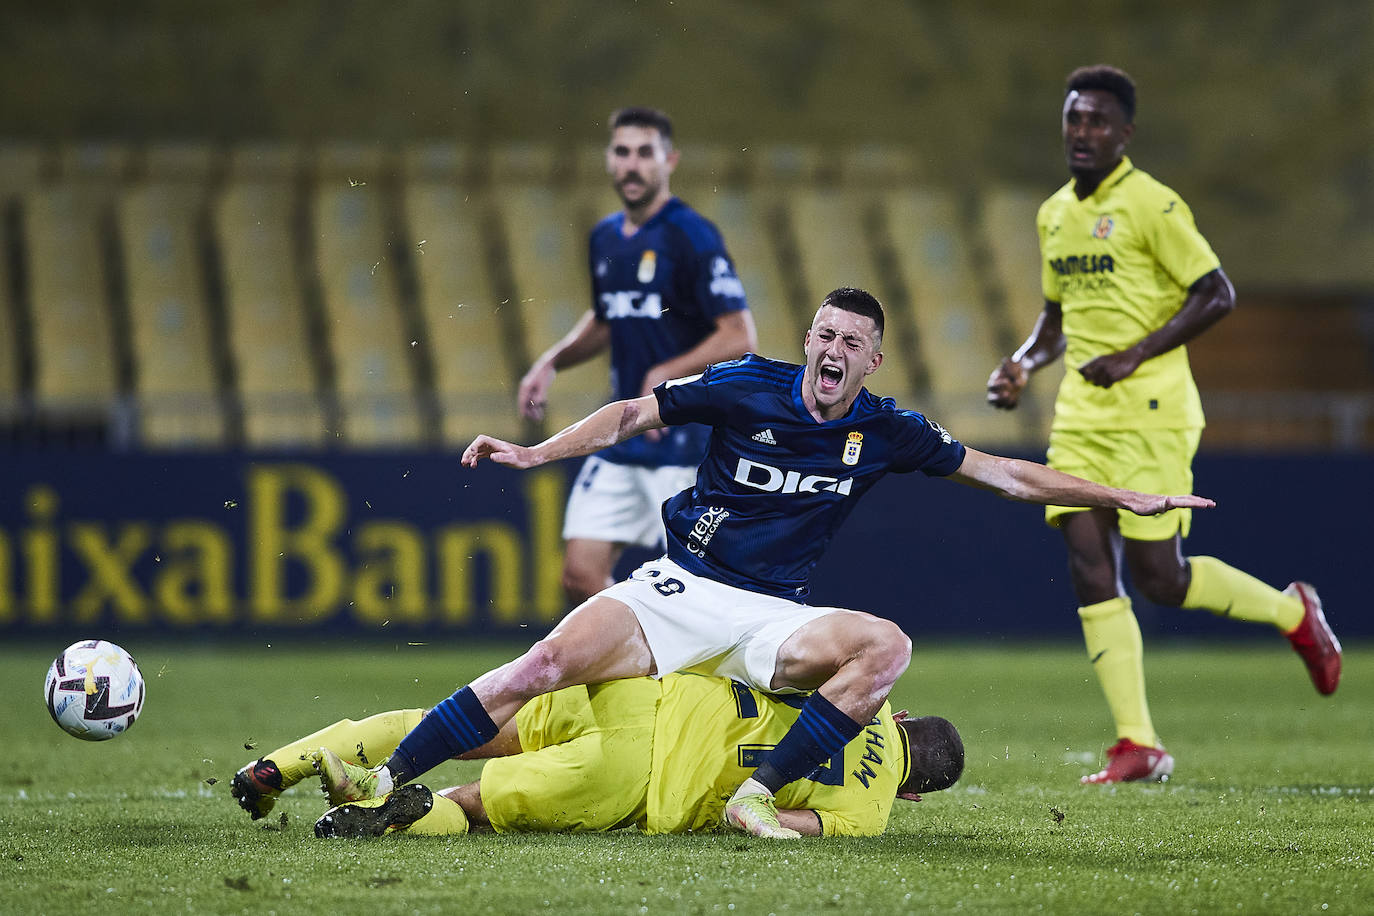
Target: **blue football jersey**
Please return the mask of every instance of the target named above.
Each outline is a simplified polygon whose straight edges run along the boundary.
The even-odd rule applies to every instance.
[[[622,234],[625,217],[622,211],[605,218],[591,231],[589,252],[596,318],[609,324],[613,399],[638,398],[648,369],[693,348],[714,331],[718,315],[747,308],[744,291],[717,227],[674,197],[659,212],[628,238]],[[600,452],[600,457],[616,462],[654,466],[698,464],[710,431],[703,426],[687,426],[669,431],[657,443],[640,436]]]
[[[706,456],[700,464],[695,486],[672,497],[663,507],[669,557],[691,571],[742,588],[802,601],[809,591],[809,575],[859,498],[886,473],[919,471],[941,477],[958,470],[966,448],[935,422],[862,389],[849,413],[841,419],[819,423],[805,407],[801,391],[803,367],[750,354],[742,359],[714,365],[694,379],[667,383],[655,389],[662,419],[668,424],[705,423],[712,428]]]

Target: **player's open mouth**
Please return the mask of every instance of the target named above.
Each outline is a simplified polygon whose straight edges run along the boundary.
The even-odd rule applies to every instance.
[[[829,388],[835,388],[839,386],[843,376],[842,370],[837,367],[828,365],[819,367],[819,380],[822,387]]]

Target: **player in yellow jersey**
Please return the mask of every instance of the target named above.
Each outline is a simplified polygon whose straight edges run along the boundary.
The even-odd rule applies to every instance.
[[[1205,422],[1184,344],[1232,311],[1235,292],[1183,199],[1134,165],[1124,153],[1134,131],[1135,87],[1129,76],[1114,67],[1095,66],[1076,69],[1068,78],[1062,114],[1064,148],[1071,179],[1042,205],[1037,218],[1045,307],[1027,342],[992,372],[987,397],[995,407],[1014,408],[1031,374],[1063,355],[1068,368],[1057,397],[1046,463],[1054,468],[1111,485],[1160,492],[1190,492],[1191,464]],[[1295,581],[1282,592],[1214,558],[1183,556],[1182,540],[1189,532],[1191,510],[1184,508],[1145,518],[1111,510],[1047,507],[1047,522],[1062,529],[1088,650],[1114,718],[1119,740],[1107,753],[1107,767],[1082,781],[1100,783],[1167,778],[1174,765],[1154,729],[1145,696],[1140,630],[1122,583],[1121,557],[1137,590],[1157,605],[1205,609],[1222,616],[1269,624],[1283,632],[1303,659],[1320,694],[1332,694],[1339,681],[1342,654],[1313,586]]]
[[[725,678],[673,673],[663,679],[635,678],[564,689],[530,700],[492,741],[464,757],[488,759],[479,782],[435,792],[416,784],[402,787],[386,798],[365,800],[367,770],[352,763],[362,755],[388,753],[376,725],[389,715],[413,718],[415,710],[384,713],[359,722],[346,720],[266,756],[297,780],[310,773],[306,746],[316,742],[315,758],[332,801],[340,804],[316,823],[320,836],[378,835],[399,830],[414,834],[462,834],[472,825],[503,832],[602,831],[633,825],[653,834],[719,829],[729,795],[797,719],[805,695],[767,695]],[[777,794],[780,822],[803,835],[877,835],[885,830],[894,798],[912,798],[953,785],[963,770],[963,747],[957,731],[944,718],[894,715],[886,703],[859,736],[809,778],[791,783]],[[397,727],[386,740],[394,746],[405,733]]]

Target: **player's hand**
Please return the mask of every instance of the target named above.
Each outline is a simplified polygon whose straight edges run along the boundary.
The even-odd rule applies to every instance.
[[[538,421],[543,419],[549,390],[556,372],[551,364],[539,363],[532,367],[520,381],[517,396],[517,406],[520,416],[530,420]]]
[[[1028,382],[1029,374],[1022,364],[1006,356],[990,376],[987,385],[987,402],[998,409],[1014,409],[1017,405],[1022,391]]]
[[[460,463],[468,467],[476,467],[482,458],[487,458],[495,463],[523,469],[536,466],[542,462],[536,459],[532,448],[518,445],[486,435],[480,435],[464,450]]]
[[[1135,493],[1126,501],[1124,508],[1138,515],[1145,516],[1158,515],[1176,508],[1203,509],[1215,507],[1216,503],[1210,499],[1194,495],[1167,496],[1151,494]]]
[[[1098,387],[1109,388],[1114,384],[1128,377],[1136,371],[1142,361],[1140,356],[1133,348],[1099,356],[1079,367],[1078,371],[1086,381]]]

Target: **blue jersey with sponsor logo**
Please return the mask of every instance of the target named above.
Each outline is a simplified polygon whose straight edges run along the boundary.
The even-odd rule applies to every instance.
[[[613,399],[638,398],[648,369],[693,348],[714,331],[718,315],[747,308],[744,291],[716,226],[674,197],[630,237],[623,236],[624,212],[618,212],[602,220],[591,232],[589,251],[595,313],[609,328]],[[613,462],[653,466],[698,464],[710,430],[696,424],[669,431],[656,443],[641,435],[600,452],[600,457]]]
[[[750,354],[739,360],[714,365],[694,379],[666,383],[655,389],[662,419],[669,425],[696,422],[710,425],[713,432],[694,487],[671,498],[663,506],[669,557],[691,571],[741,588],[802,601],[809,591],[809,575],[858,499],[886,473],[920,471],[933,476],[947,476],[962,465],[966,449],[938,424],[913,411],[899,409],[891,398],[880,398],[863,389],[845,418],[818,423],[802,401],[803,367]]]

